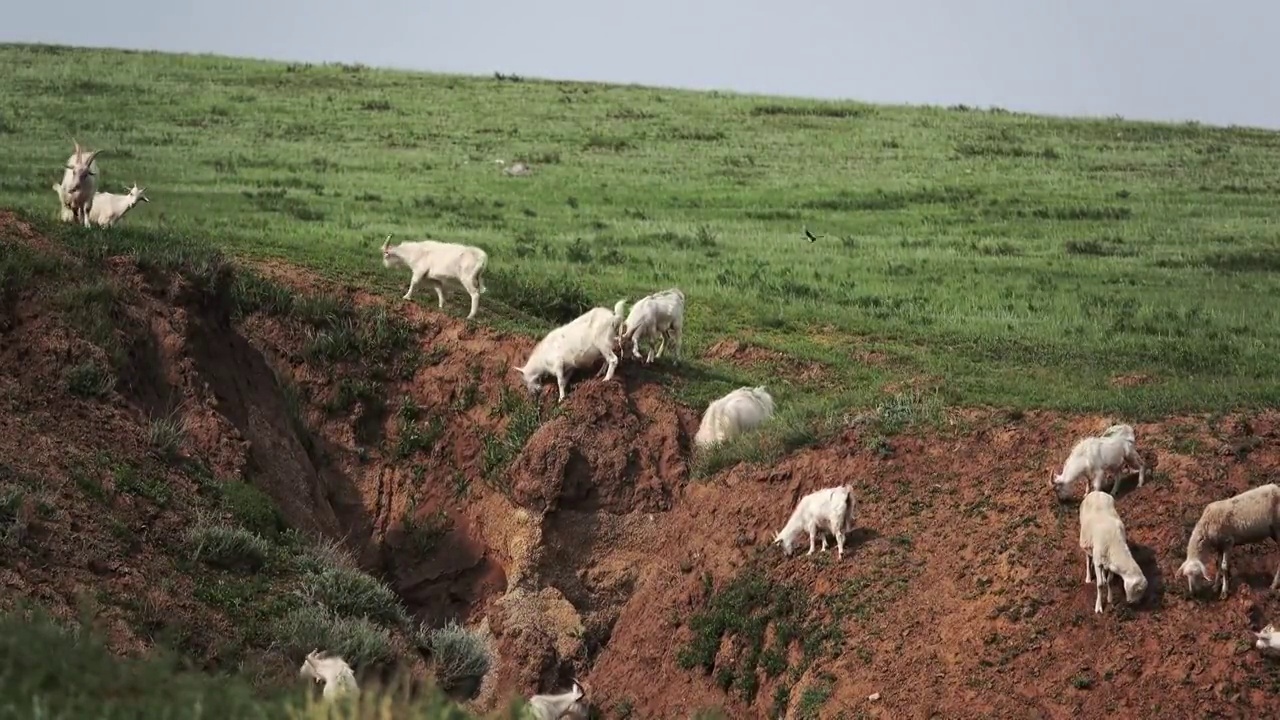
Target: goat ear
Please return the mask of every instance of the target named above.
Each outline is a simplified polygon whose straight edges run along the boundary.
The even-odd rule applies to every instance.
[[[382,246],[382,250],[386,250],[392,237],[392,234],[388,234],[386,237]]]

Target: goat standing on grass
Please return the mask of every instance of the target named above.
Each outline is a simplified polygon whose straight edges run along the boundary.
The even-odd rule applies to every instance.
[[[603,358],[605,362],[601,370],[606,382],[612,379],[619,359],[613,348],[623,316],[626,299],[618,301],[612,311],[601,307],[593,308],[572,321],[549,332],[533,349],[525,365],[513,368],[522,374],[525,385],[531,395],[538,392],[538,382],[543,375],[551,374],[556,377],[559,392],[558,401],[564,401],[568,379],[574,370],[588,367]]]
[[[399,265],[407,266],[412,272],[410,286],[402,299],[409,300],[418,284],[424,280],[436,290],[440,310],[444,307],[443,279],[456,279],[470,295],[471,305],[467,319],[473,319],[478,309],[480,295],[486,291],[483,281],[482,274],[487,262],[487,254],[479,247],[426,240],[413,242],[404,242],[391,248],[390,244],[390,233],[382,245],[383,265],[389,268]]]
[[[324,683],[323,698],[330,699],[346,696],[358,697],[359,689],[351,667],[340,657],[321,657],[317,648],[307,655],[298,676]]]
[[[774,401],[764,386],[739,388],[710,403],[701,420],[694,442],[699,447],[706,447],[729,440],[754,429],[773,417],[775,410]]]
[[[577,680],[573,678],[571,691],[559,694],[540,694],[532,696],[529,700],[524,712],[524,719],[529,720],[558,720],[562,718],[585,719],[587,715],[586,703],[582,702],[585,692]]]
[[[60,216],[63,221],[80,222],[86,227],[90,226],[89,213],[93,205],[96,188],[97,167],[95,160],[100,151],[86,152],[73,138],[74,152],[66,161],[61,182],[53,186],[59,197],[61,208]]]
[[[149,199],[145,195],[145,188],[139,188],[135,182],[126,195],[121,195],[104,192],[95,193],[89,216],[92,223],[101,227],[109,227],[117,222],[140,201],[149,203]]]
[[[670,289],[643,297],[634,304],[621,328],[620,343],[624,352],[627,342],[631,343],[631,353],[634,358],[640,358],[639,346],[642,341],[651,344],[644,363],[651,363],[656,357],[660,359],[670,338],[677,361],[681,358],[681,350],[685,300],[683,292],[677,288]],[[655,340],[660,341],[655,353],[651,343]]]

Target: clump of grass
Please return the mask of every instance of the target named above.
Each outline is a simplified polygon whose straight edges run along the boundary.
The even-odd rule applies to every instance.
[[[148,428],[148,442],[154,453],[163,460],[172,462],[180,458],[182,445],[185,439],[186,429],[185,420],[175,413],[162,418],[152,418]]]
[[[132,466],[123,465],[116,468],[113,473],[114,484],[117,492],[129,494],[146,498],[162,507],[167,505],[172,495],[172,490],[164,479],[151,476]]]
[[[397,354],[411,346],[412,334],[408,326],[401,320],[388,314],[385,308],[378,306],[353,316],[336,318],[311,331],[303,351],[304,356],[311,362],[334,362],[353,360],[376,364],[389,362]]]
[[[448,691],[468,686],[477,690],[480,682],[488,672],[491,665],[491,659],[485,639],[481,633],[469,630],[452,620],[441,628],[431,629],[424,622],[417,634],[417,644],[430,655],[435,675],[441,687]]]
[[[499,400],[499,406],[508,418],[505,434],[485,436],[483,443],[483,472],[487,480],[492,481],[519,453],[542,422],[539,406],[516,393],[507,392],[504,388]]]
[[[504,273],[496,270],[486,270],[488,291],[499,301],[516,310],[551,324],[560,325],[569,322],[593,307],[594,303],[583,286],[569,275],[542,276]]]
[[[389,631],[368,619],[346,617],[320,606],[305,605],[294,608],[273,623],[271,631],[276,643],[290,654],[300,657],[316,648],[323,648],[332,654],[341,656],[350,664],[357,667],[367,664],[388,662],[394,659]]]
[[[241,528],[216,525],[194,527],[188,534],[188,542],[192,547],[192,557],[215,566],[229,569],[240,568],[256,571],[265,566],[273,550],[270,543],[257,534]]]
[[[237,480],[226,480],[217,485],[223,507],[227,509],[239,524],[248,530],[267,538],[273,538],[288,527],[276,504],[262,491],[248,482]]]
[[[357,404],[361,404],[369,412],[379,412],[385,404],[384,395],[375,383],[364,379],[343,378],[339,382],[333,397],[325,405],[325,410],[330,413],[345,412],[349,411]]]
[[[304,578],[304,591],[307,596],[342,617],[365,618],[393,627],[401,627],[408,623],[408,613],[394,592],[386,584],[367,574],[359,571],[340,567],[328,567]]]
[[[804,648],[802,662],[807,665],[817,654],[822,644],[838,639],[839,626],[823,627],[810,616],[806,593],[798,587],[773,581],[756,568],[750,568],[712,595],[710,575],[703,576],[704,588],[710,596],[706,606],[693,614],[687,622],[693,638],[677,650],[677,663],[684,669],[700,668],[708,674],[715,673],[716,682],[726,692],[735,687],[748,702],[753,701],[758,687],[757,671],[765,657],[777,657],[779,663],[764,663],[767,675],[780,673],[790,655],[789,646],[795,641],[802,641]],[[732,664],[717,668],[716,659],[726,636],[735,645]],[[766,632],[771,624],[774,629],[772,646],[765,651]]]
[[[353,571],[359,571],[359,566],[355,557],[340,541],[328,538],[324,538],[309,542],[294,531],[290,531],[289,534],[295,543],[304,547],[295,558],[295,564],[302,573],[317,574],[327,569],[335,568]]]
[[[402,401],[398,416],[399,433],[395,453],[396,457],[402,459],[409,457],[419,452],[429,453],[444,434],[446,429],[444,419],[439,416],[433,417],[424,424],[419,419],[422,410],[407,395]]]
[[[122,336],[122,329],[127,319],[123,292],[108,279],[98,279],[70,286],[61,291],[57,298],[57,304],[67,321],[78,331],[81,336],[106,352],[116,367],[122,366],[126,359],[125,346]]]
[[[801,695],[798,710],[798,717],[802,720],[817,720],[820,716],[821,709],[829,699],[833,691],[834,677],[824,673],[818,682],[806,688]]]
[[[71,368],[64,374],[64,381],[69,392],[76,396],[88,398],[104,396],[114,388],[116,380],[113,374],[108,370],[92,362],[85,362]]]

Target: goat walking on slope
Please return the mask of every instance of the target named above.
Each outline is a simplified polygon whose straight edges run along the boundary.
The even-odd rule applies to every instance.
[[[820,531],[829,531],[835,536],[838,552],[838,559],[842,559],[846,534],[853,530],[855,503],[850,483],[842,486],[815,491],[801,498],[784,527],[776,535],[773,542],[782,546],[785,555],[790,555],[797,535],[805,531],[809,537],[809,554],[814,553],[816,537]],[[825,532],[822,535],[822,552],[828,551]]]
[[[606,382],[613,378],[619,359],[613,349],[622,320],[626,299],[618,301],[612,311],[601,307],[593,308],[572,321],[549,332],[533,349],[525,365],[513,368],[522,374],[526,388],[532,396],[537,393],[539,380],[543,375],[552,374],[556,378],[559,392],[558,401],[564,401],[569,377],[574,370],[588,367],[603,358],[605,362],[602,371]]]
[[[676,360],[680,361],[685,304],[685,296],[678,287],[666,290],[643,297],[634,304],[621,328],[620,343],[625,354],[627,342],[631,343],[631,355],[638,359],[641,341],[651,344],[645,362],[647,364],[661,357],[670,338]],[[655,353],[652,343],[656,339],[659,343]]]
[[[578,681],[574,678],[571,690],[560,694],[541,694],[535,695],[530,698],[523,714],[525,720],[560,720],[565,717],[574,720],[585,720],[587,713],[586,703],[582,701],[585,693]]]
[[[339,697],[354,697],[359,695],[359,688],[351,667],[340,657],[323,657],[317,648],[307,655],[299,671],[299,676],[324,683],[323,698],[330,700]]]
[[[393,247],[389,245],[392,235],[388,234],[381,249],[384,266],[389,268],[399,265],[407,266],[412,273],[409,287],[402,299],[409,300],[420,281],[425,281],[436,290],[440,310],[444,307],[443,279],[456,279],[470,295],[471,305],[467,319],[473,319],[478,309],[479,296],[486,291],[482,276],[487,260],[487,253],[479,247],[426,240],[413,242],[405,242]]]

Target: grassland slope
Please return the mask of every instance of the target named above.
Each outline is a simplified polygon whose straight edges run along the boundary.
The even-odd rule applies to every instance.
[[[690,297],[688,332],[695,370],[672,382],[695,407],[739,383],[770,381],[785,416],[807,420],[850,405],[871,406],[894,383],[938,392],[942,403],[1155,413],[1274,402],[1275,340],[1280,319],[1265,299],[1280,292],[1273,212],[1279,191],[1280,135],[1271,131],[1102,120],[1068,120],[973,108],[890,107],[581,83],[492,79],[124,51],[7,45],[0,52],[6,71],[6,112],[0,132],[0,203],[53,213],[52,183],[71,136],[101,149],[105,186],[143,182],[154,200],[126,221],[205,237],[233,253],[289,259],[390,294],[406,280],[379,267],[375,247],[386,233],[465,241],[488,249],[492,272],[483,321],[538,330],[588,307],[678,284]],[[728,338],[766,362],[741,362],[709,352]],[[494,160],[527,161],[533,174],[508,178]],[[805,224],[826,238],[810,244],[799,233]]]

